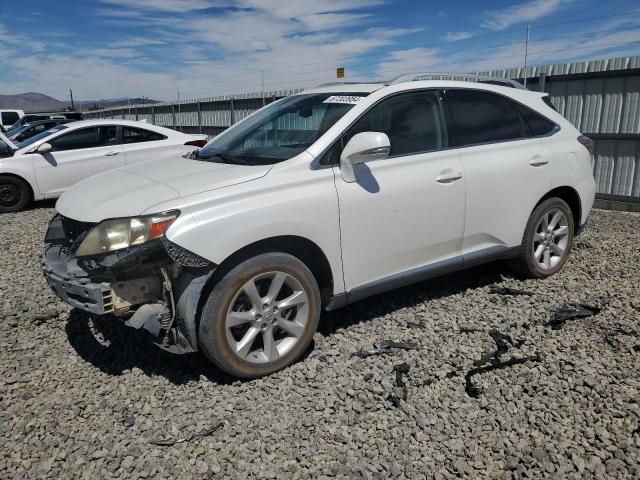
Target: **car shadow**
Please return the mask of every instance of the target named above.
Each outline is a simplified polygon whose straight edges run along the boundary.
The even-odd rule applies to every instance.
[[[96,316],[78,309],[72,309],[66,325],[66,333],[70,343],[80,357],[106,374],[117,376],[122,375],[136,368],[148,376],[162,376],[172,383],[180,385],[199,380],[203,377],[210,381],[224,386],[239,380],[219,370],[200,353],[176,355],[164,351],[152,344],[145,332],[125,326],[123,319],[113,316]],[[339,329],[368,321],[404,308],[462,292],[471,288],[479,288],[502,280],[508,271],[502,262],[494,262],[374,296],[332,312],[323,313],[318,331],[323,336],[331,335]],[[315,349],[313,342],[300,361],[312,353]]]
[[[55,208],[55,205],[57,201],[57,199],[48,199],[44,200],[40,200],[32,202],[25,210],[26,211],[38,210],[43,209],[50,209]]]
[[[73,308],[66,325],[66,332],[69,342],[82,359],[90,363],[106,374],[117,376],[122,375],[135,368],[140,369],[146,376],[163,376],[173,384],[186,384],[193,381],[199,381],[202,375],[210,381],[219,384],[230,384],[236,379],[220,371],[200,354],[191,354],[177,355],[169,353],[152,344],[146,332],[125,326],[123,319],[110,315],[98,316]]]
[[[370,297],[331,312],[326,312],[321,319],[318,332],[325,336],[333,334],[336,330],[372,320],[398,310],[463,292],[468,289],[484,287],[501,281],[506,277],[513,276],[504,261],[496,261],[431,279]]]

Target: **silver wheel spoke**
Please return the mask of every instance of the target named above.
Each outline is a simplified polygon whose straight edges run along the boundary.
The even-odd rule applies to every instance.
[[[249,323],[255,321],[255,318],[252,312],[248,311],[244,312],[233,312],[233,311],[228,314],[227,319],[227,327],[235,327]]]
[[[561,226],[553,232],[556,236],[564,236],[568,234],[568,227],[566,226]]]
[[[547,247],[544,251],[544,253],[543,258],[544,256],[543,262],[545,267],[548,268],[550,267],[550,251]]]
[[[236,345],[235,351],[241,358],[245,358],[249,352],[254,342],[256,337],[260,331],[260,328],[256,326],[252,326],[244,335],[240,341]]]
[[[283,309],[288,308],[308,302],[307,301],[307,294],[303,291],[297,291],[290,296],[277,303],[278,308]]]
[[[279,355],[274,337],[272,328],[268,328],[263,331],[263,338],[264,354],[268,361],[273,361],[278,359]]]
[[[544,240],[543,234],[535,232],[537,233],[534,234],[534,242],[543,242]]]
[[[266,301],[271,302],[275,300],[280,292],[285,281],[288,275],[282,272],[277,272],[273,278],[270,285],[269,290],[266,296]]]
[[[305,327],[293,321],[288,320],[284,319],[279,319],[277,324],[280,328],[294,337],[299,338],[304,332]]]
[[[534,255],[536,260],[536,261],[540,262],[542,256],[545,249],[544,245],[540,244],[535,251]]]
[[[262,300],[257,289],[254,279],[252,279],[245,284],[242,289],[249,299],[254,309],[259,310],[262,306]]]
[[[549,227],[547,214],[546,214],[542,216],[541,224],[542,232],[545,233],[547,232],[548,228]]]
[[[552,218],[550,223],[549,224],[549,228],[550,226],[551,230],[555,229],[556,225],[557,225],[561,218],[562,214],[560,211],[556,211]]]
[[[564,251],[564,249],[553,243],[551,245],[550,243],[550,248],[553,253],[559,257],[560,257],[563,255]]]

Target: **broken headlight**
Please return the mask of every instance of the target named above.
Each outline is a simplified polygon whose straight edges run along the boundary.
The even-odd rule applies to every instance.
[[[179,214],[178,210],[145,216],[105,220],[90,230],[75,252],[77,257],[96,255],[115,251],[133,246],[140,245],[163,236]]]

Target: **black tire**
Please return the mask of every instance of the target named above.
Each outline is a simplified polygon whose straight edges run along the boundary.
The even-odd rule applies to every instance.
[[[310,344],[318,325],[321,309],[320,292],[314,276],[304,263],[289,254],[276,252],[262,254],[244,261],[225,274],[212,289],[203,307],[198,329],[198,343],[205,356],[222,370],[234,376],[244,378],[256,378],[271,374],[290,365],[300,358]],[[258,276],[267,274],[274,271],[282,272],[293,277],[302,287],[306,295],[308,308],[303,332],[291,349],[276,360],[263,363],[253,363],[242,358],[235,353],[227,337],[226,320],[228,311],[239,301],[237,297],[246,283]]]
[[[0,213],[13,213],[23,211],[31,202],[31,190],[27,183],[21,179],[13,176],[4,175],[0,175]]]
[[[574,219],[570,208],[564,200],[556,197],[552,197],[541,202],[532,212],[526,225],[518,257],[510,262],[511,268],[518,274],[527,278],[545,278],[558,272],[565,264],[569,256],[573,241],[574,235]],[[558,256],[557,262],[548,268],[544,268],[536,261],[534,251],[534,242],[537,242],[536,238],[536,230],[545,215],[549,215],[553,211],[560,211],[565,215],[567,226],[567,242],[562,256]]]

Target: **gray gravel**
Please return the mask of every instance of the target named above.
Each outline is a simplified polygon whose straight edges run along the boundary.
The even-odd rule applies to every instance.
[[[0,389],[0,478],[450,478],[459,476],[493,478],[640,478],[640,237],[640,215],[597,211],[561,274],[543,281],[519,281],[501,264],[482,267],[373,298],[323,317],[313,350],[295,366],[265,379],[241,383],[222,375],[198,355],[175,357],[158,350],[115,318],[91,319],[80,311],[71,311],[51,294],[37,269],[41,239],[53,211],[48,205],[25,213],[0,216]],[[495,360],[523,359],[522,363],[473,375],[476,397],[465,392],[465,376],[481,358],[497,349],[490,332],[508,349]],[[575,302],[602,309],[596,316],[566,321],[558,330],[544,326],[554,309]],[[492,293],[492,284],[524,290],[533,295]],[[375,344],[383,340],[416,343],[418,348],[404,349]],[[362,358],[356,351],[375,352]]]

